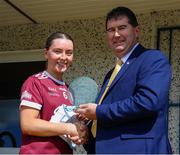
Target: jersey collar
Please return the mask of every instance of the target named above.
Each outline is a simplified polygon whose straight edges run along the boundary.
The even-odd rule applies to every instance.
[[[55,79],[55,78],[46,71],[44,71],[43,74],[44,74],[51,79],[57,83],[61,85],[65,85],[65,82],[64,82],[60,80]]]

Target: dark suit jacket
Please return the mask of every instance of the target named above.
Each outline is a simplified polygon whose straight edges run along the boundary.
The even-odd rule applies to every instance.
[[[172,152],[168,138],[167,118],[168,112],[168,95],[171,78],[171,71],[169,63],[163,53],[157,50],[150,50],[146,49],[140,45],[138,45],[123,66],[113,82],[112,83],[101,105],[98,106],[96,111],[98,124],[97,127],[97,135],[95,145],[96,154],[107,154],[119,153],[117,154],[126,153],[133,154],[162,153],[164,154]],[[99,101],[112,73],[111,69],[107,74],[104,80],[103,86],[97,99],[97,103]],[[88,153],[93,153],[93,140],[91,136],[89,142],[90,144]]]

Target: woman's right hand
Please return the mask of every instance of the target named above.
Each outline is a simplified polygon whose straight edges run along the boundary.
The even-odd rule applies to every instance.
[[[88,138],[88,129],[87,127],[83,122],[79,121],[77,122],[73,123],[75,124],[69,123],[71,126],[72,124],[71,128],[73,131],[73,133],[68,135],[68,138],[74,142],[74,143],[78,145],[86,143]]]

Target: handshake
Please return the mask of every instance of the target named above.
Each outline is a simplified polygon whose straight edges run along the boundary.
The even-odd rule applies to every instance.
[[[62,105],[56,108],[54,112],[54,116],[53,114],[50,120],[50,122],[57,123],[61,122],[68,123],[81,123],[76,117],[74,110],[75,110],[79,107],[77,106],[68,106],[64,104],[62,104]],[[67,142],[69,146],[73,149],[76,149],[76,144],[71,141],[67,136],[68,135],[61,135],[60,137],[65,141]]]

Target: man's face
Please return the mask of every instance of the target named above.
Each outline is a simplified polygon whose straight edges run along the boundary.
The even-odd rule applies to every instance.
[[[114,18],[110,19],[107,23],[107,34],[109,47],[112,49],[116,57],[121,58],[127,54],[137,42],[139,34],[140,31],[139,26],[133,27],[130,23],[129,25],[128,18],[125,16],[121,16],[117,18]]]

